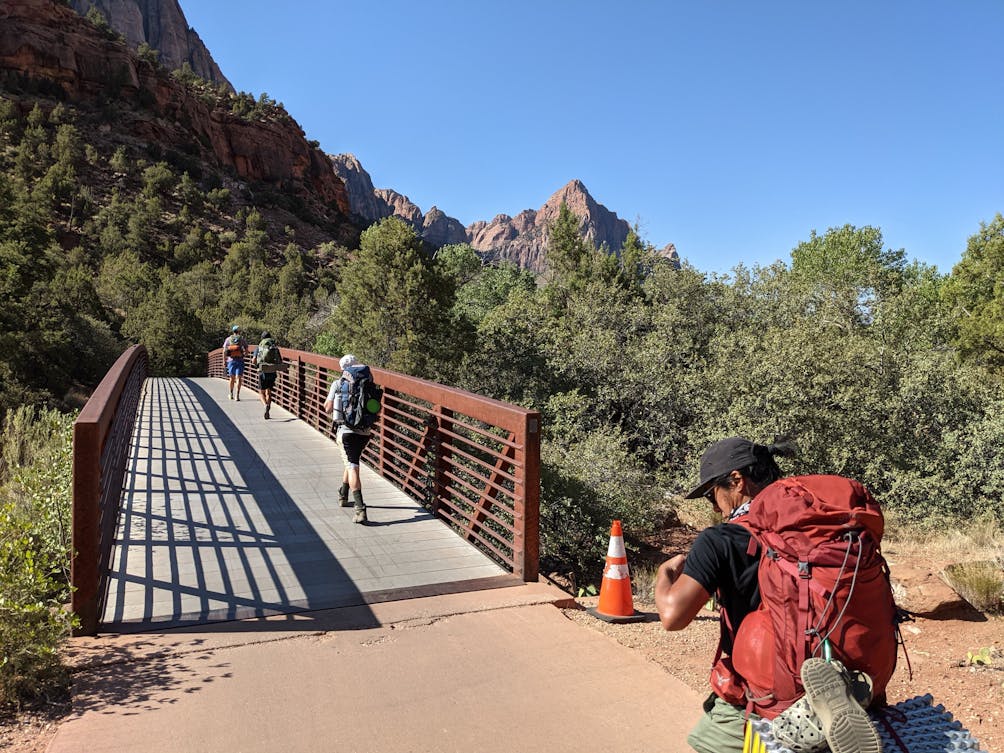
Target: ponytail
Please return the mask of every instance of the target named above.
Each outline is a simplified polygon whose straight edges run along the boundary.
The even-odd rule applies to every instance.
[[[778,480],[783,475],[773,456],[792,457],[797,456],[797,445],[794,437],[782,436],[774,438],[774,442],[768,445],[753,444],[753,451],[755,462],[743,469],[739,469],[742,474],[757,484],[766,485]]]

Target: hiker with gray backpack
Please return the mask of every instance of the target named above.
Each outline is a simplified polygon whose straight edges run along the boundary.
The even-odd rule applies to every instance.
[[[281,352],[269,332],[265,331],[254,355],[255,364],[258,368],[259,390],[260,401],[265,405],[264,419],[270,419],[270,408],[272,401],[272,390],[277,379],[278,373],[284,365]]]
[[[369,367],[359,362],[353,354],[346,354],[338,361],[342,372],[340,378],[331,385],[324,404],[325,411],[332,414],[337,428],[336,441],[341,450],[344,466],[342,482],[339,492],[339,502],[342,507],[354,506],[353,523],[368,523],[367,512],[362,495],[359,465],[363,451],[371,439],[372,427],[376,421],[381,407],[382,391],[375,383]]]

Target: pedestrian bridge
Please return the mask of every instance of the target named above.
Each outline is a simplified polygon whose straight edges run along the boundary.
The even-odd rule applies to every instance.
[[[221,350],[208,354],[207,378],[149,377],[144,347],[135,345],[121,357],[82,411],[74,430],[73,549],[74,611],[82,618],[79,633],[142,631],[498,587],[537,579],[539,472],[539,413],[385,370],[372,369],[385,394],[383,411],[365,456],[361,479],[370,522],[353,525],[351,508],[341,508],[336,497],[344,469],[323,404],[330,381],[339,375],[337,359],[283,348],[287,370],[279,375],[269,421],[264,419],[253,366],[238,400],[229,400]]]

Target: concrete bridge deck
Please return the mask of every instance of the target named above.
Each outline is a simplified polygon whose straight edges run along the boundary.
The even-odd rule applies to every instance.
[[[226,382],[214,378],[151,378],[146,381],[133,437],[101,628],[102,632],[136,631],[356,605],[512,584],[520,582],[383,478],[363,466],[362,484],[371,522],[363,526],[351,523],[352,509],[339,507],[336,496],[344,466],[334,443],[278,406],[273,406],[267,421],[256,392],[243,388],[240,401],[229,401]]]

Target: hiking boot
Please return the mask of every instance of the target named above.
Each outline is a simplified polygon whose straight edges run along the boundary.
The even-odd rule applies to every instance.
[[[229,399],[232,400],[234,399],[234,396],[232,392],[230,392],[229,395]]]
[[[339,490],[339,502],[341,507],[348,507],[352,505],[349,500],[349,488],[348,484],[342,484]]]
[[[269,407],[266,407],[264,413],[264,419],[269,419],[270,417]]]
[[[353,523],[367,523],[367,516],[366,507],[363,501],[361,490],[356,490],[352,492],[352,498],[355,511],[353,519]]]
[[[802,664],[801,677],[806,693],[805,698],[809,706],[819,719],[823,733],[832,753],[882,753],[881,741],[866,712],[855,695],[855,689],[850,677],[839,664],[828,662],[818,657],[810,657]]]

